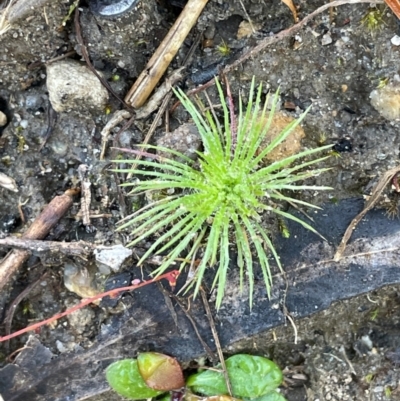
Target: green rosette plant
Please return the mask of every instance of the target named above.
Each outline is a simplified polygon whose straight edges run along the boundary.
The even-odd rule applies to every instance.
[[[246,108],[240,98],[238,115],[234,115],[232,102],[227,103],[220,82],[216,81],[223,112],[223,121],[218,121],[215,114],[209,111],[201,112],[181,90],[175,92],[182,105],[188,111],[197,127],[202,140],[204,150],[198,153],[197,162],[174,150],[148,145],[130,152],[137,155],[146,156],[146,160],[116,160],[117,163],[137,164],[137,168],[116,170],[132,174],[141,180],[121,184],[133,187],[131,194],[154,191],[173,190],[174,194],[151,202],[125,219],[117,230],[131,229],[132,240],[130,247],[154,236],[155,240],[139,261],[140,266],[150,255],[165,254],[162,264],[154,271],[155,276],[161,274],[184,253],[181,269],[199,254],[201,259],[192,282],[196,296],[206,271],[210,267],[216,268],[212,287],[217,286],[216,307],[220,307],[223,299],[232,248],[237,257],[236,261],[242,291],[245,275],[249,286],[249,301],[252,306],[254,285],[254,263],[261,267],[268,297],[270,293],[272,282],[269,255],[274,258],[278,267],[282,270],[280,260],[271,240],[268,228],[263,225],[263,214],[272,212],[280,217],[295,221],[311,231],[316,232],[309,224],[295,216],[282,210],[278,204],[286,201],[312,208],[318,208],[312,204],[292,197],[291,191],[331,189],[324,186],[307,185],[302,182],[308,178],[317,176],[328,168],[313,168],[329,156],[310,160],[310,156],[328,149],[331,145],[306,150],[269,164],[264,164],[265,156],[282,143],[304,118],[308,110],[290,124],[266,146],[262,147],[271,124],[278,100],[278,92],[273,98],[271,111],[267,110],[268,99],[262,104],[262,85],[256,90],[253,78]],[[149,153],[149,148],[170,155],[169,158]]]

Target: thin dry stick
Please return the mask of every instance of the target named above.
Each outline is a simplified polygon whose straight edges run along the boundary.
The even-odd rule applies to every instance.
[[[90,218],[91,194],[90,186],[91,188],[91,182],[87,175],[88,175],[89,166],[85,164],[80,164],[77,170],[81,185],[81,206],[82,220],[83,224],[86,228],[86,230],[90,230],[91,221]]]
[[[177,314],[174,308],[171,300],[169,291],[165,289],[161,283],[159,282],[157,282],[157,286],[158,288],[161,292],[164,298],[164,300],[169,311],[174,321],[176,327],[178,327],[178,319]]]
[[[247,19],[249,23],[252,30],[253,34],[257,32],[256,31],[253,24],[251,19],[244,5],[242,0],[239,0],[240,3],[243,9]]]
[[[124,100],[135,108],[141,107],[146,101],[166,70],[178,51],[186,37],[196,22],[208,0],[189,0],[167,35],[162,42],[147,64],[144,70],[140,75],[126,96]]]
[[[385,2],[390,8],[397,17],[399,20],[400,18],[400,4],[399,0],[385,0]]]
[[[45,252],[62,253],[71,256],[76,256],[80,255],[87,256],[91,254],[97,247],[95,244],[83,241],[71,242],[48,241],[27,239],[10,236],[11,237],[0,238],[0,248],[3,247],[10,248],[10,247],[28,250],[29,251],[39,253]]]
[[[0,36],[8,31],[11,27],[11,25],[8,20],[10,9],[12,5],[14,0],[10,0],[10,1],[7,7],[4,9],[0,11]]]
[[[382,177],[372,191],[372,193],[363,210],[355,217],[347,228],[345,233],[337,250],[334,257],[335,262],[339,261],[342,257],[344,250],[345,252],[346,245],[356,227],[368,211],[375,206],[384,189],[395,175],[400,172],[400,165],[387,171]]]
[[[132,115],[129,111],[125,110],[117,110],[103,128],[101,132],[102,143],[100,155],[99,159],[104,161],[106,151],[107,143],[112,129],[116,127],[119,124],[126,119],[131,119]],[[123,128],[119,131],[121,132],[127,128],[123,129]]]
[[[200,334],[198,330],[197,325],[193,318],[189,312],[185,307],[179,297],[172,293],[170,293],[170,295],[177,303],[185,315],[192,325],[193,328],[201,344],[208,355],[210,359],[213,363],[217,361],[217,359],[211,349],[203,339]]]
[[[142,283],[110,290],[89,298],[83,300],[78,304],[71,308],[70,308],[63,312],[55,315],[50,318],[34,324],[27,327],[23,329],[6,336],[0,337],[0,342],[3,342],[15,337],[19,336],[25,333],[30,331],[35,330],[43,326],[68,315],[90,304],[107,296],[115,296],[121,292],[132,291],[147,285],[153,283],[162,279],[167,279],[172,288],[174,288],[176,284],[176,280],[179,275],[179,271],[175,270],[146,281],[143,281]]]
[[[167,107],[170,100],[172,96],[172,93],[169,93],[164,99],[157,113],[157,114],[152,123],[142,143],[142,145],[147,145],[149,142],[154,132],[158,125],[158,122],[162,116]],[[133,170],[137,168],[137,163],[133,163],[129,168]],[[129,173],[127,176],[127,180],[128,180],[133,177],[133,173]],[[141,154],[137,154],[135,159],[140,160],[142,156]]]
[[[6,335],[9,335],[11,331],[11,326],[14,314],[18,305],[46,276],[49,272],[46,272],[40,276],[37,280],[27,286],[12,302],[8,308],[3,323],[5,327],[5,331]],[[10,343],[6,342],[6,348],[8,348]]]
[[[225,380],[229,395],[232,397],[232,389],[225,362],[222,351],[221,345],[219,339],[214,322],[209,305],[204,289],[200,286],[200,291],[203,303],[210,326],[213,336],[217,349],[218,354],[222,368]]]
[[[57,196],[49,203],[22,236],[23,239],[43,239],[64,215],[73,203],[73,196],[79,193],[79,189],[71,189],[66,191],[63,195]],[[7,254],[0,262],[0,291],[9,283],[18,272],[22,265],[30,257],[30,252],[25,250],[18,249],[14,249]]]

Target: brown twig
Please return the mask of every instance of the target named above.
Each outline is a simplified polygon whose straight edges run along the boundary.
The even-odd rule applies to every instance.
[[[225,362],[223,355],[221,346],[214,322],[209,305],[204,289],[200,286],[200,291],[203,303],[210,326],[215,343],[223,372],[225,380],[229,395],[232,397],[232,389]]]
[[[133,118],[131,113],[125,110],[117,110],[113,115],[107,123],[103,128],[101,132],[101,138],[102,143],[101,147],[100,160],[104,160],[108,139],[110,135],[111,130],[119,124],[126,119],[133,122]],[[129,127],[125,128],[127,125],[126,123],[120,130],[118,134],[119,135]]]
[[[390,8],[397,17],[399,20],[400,18],[400,2],[397,0],[385,0],[385,2]]]
[[[87,175],[89,168],[86,164],[80,164],[77,170],[81,185],[81,206],[82,220],[83,224],[86,228],[87,231],[90,230],[91,223],[90,216],[91,194],[90,187],[91,187],[91,183]]]
[[[259,53],[269,46],[275,43],[280,41],[285,38],[289,37],[296,33],[315,17],[331,7],[337,7],[343,5],[350,4],[367,3],[380,4],[384,1],[380,0],[337,0],[326,4],[320,7],[300,21],[289,28],[281,31],[275,35],[268,37],[264,39],[256,46],[248,52],[243,55],[236,60],[231,64],[227,66],[223,69],[223,73],[227,73],[235,68],[248,59],[254,57]],[[214,79],[210,81],[210,82],[214,82]]]
[[[43,211],[35,220],[22,237],[24,239],[43,239],[63,216],[72,204],[73,200],[73,196],[79,193],[79,189],[66,191],[62,196],[57,196],[47,205]],[[6,255],[0,263],[0,291],[6,286],[30,255],[30,251],[19,249],[14,249]]]
[[[146,101],[153,90],[165,72],[181,46],[183,42],[197,20],[208,0],[189,0],[172,27],[149,61],[144,70],[140,75],[126,96],[124,100],[135,108],[141,107]]]
[[[5,327],[5,331],[6,335],[9,335],[11,331],[11,326],[14,314],[18,305],[46,276],[48,272],[43,273],[37,280],[30,284],[12,301],[7,310],[3,323]],[[10,347],[8,341],[6,344],[6,348]]]
[[[200,334],[198,330],[197,325],[190,313],[188,309],[186,309],[179,297],[172,293],[170,293],[170,296],[172,296],[179,306],[185,315],[192,325],[193,328],[201,344],[208,355],[211,361],[214,363],[216,362],[216,358],[212,350],[211,349],[203,339]]]
[[[169,311],[174,321],[176,327],[178,327],[178,320],[177,313],[176,313],[170,297],[170,292],[166,290],[160,282],[157,282],[157,286],[161,292],[164,298],[167,308]]]
[[[345,233],[337,250],[334,256],[334,261],[339,261],[342,257],[344,250],[345,252],[346,245],[356,227],[365,215],[370,209],[374,207],[386,186],[390,183],[393,177],[400,172],[400,165],[387,171],[382,177],[373,189],[372,193],[365,206],[363,210],[355,217],[347,228]]]
[[[147,285],[153,283],[162,279],[167,279],[172,288],[174,288],[176,284],[176,280],[179,275],[179,271],[175,270],[172,271],[141,283],[119,288],[113,289],[83,300],[78,304],[70,308],[63,312],[57,314],[48,319],[42,321],[29,326],[23,329],[6,336],[0,337],[0,342],[3,342],[21,335],[25,333],[39,328],[52,322],[68,315],[90,304],[107,296],[114,296],[122,292],[132,291]]]
[[[71,256],[75,256],[84,255],[89,256],[98,246],[89,242],[82,241],[74,242],[43,241],[39,240],[32,240],[24,238],[8,237],[0,239],[0,247],[10,247],[22,249],[30,252],[45,253],[43,252],[62,253]]]

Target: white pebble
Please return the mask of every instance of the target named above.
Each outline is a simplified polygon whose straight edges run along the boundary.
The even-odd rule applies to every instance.
[[[392,37],[391,40],[392,45],[396,46],[400,46],[400,36],[396,35]]]

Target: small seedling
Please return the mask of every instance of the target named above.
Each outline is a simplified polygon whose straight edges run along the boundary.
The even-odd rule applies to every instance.
[[[372,321],[376,320],[376,319],[378,316],[379,312],[379,308],[375,309],[375,310],[371,312],[370,320]]]
[[[227,43],[223,40],[222,40],[221,44],[217,46],[217,50],[222,56],[226,57],[230,55],[231,51],[231,49]]]
[[[107,104],[104,108],[104,112],[107,116],[108,115],[112,112],[112,106]]]
[[[388,83],[389,82],[389,78],[387,77],[382,77],[384,78],[380,78],[379,81],[378,86],[377,84],[377,89],[381,89],[385,87]]]
[[[283,238],[290,238],[290,232],[288,227],[284,219],[282,218],[278,218],[278,220],[279,230]]]
[[[327,140],[327,136],[325,132],[321,132],[318,138],[317,142],[319,146],[321,146],[325,145]]]
[[[363,17],[361,20],[361,24],[366,28],[366,30],[373,34],[376,32],[381,30],[385,24],[384,18],[385,16],[386,10],[387,8],[370,7],[367,12]]]
[[[370,373],[368,374],[364,377],[364,381],[369,384],[370,383],[372,382],[374,378],[374,374]]]

